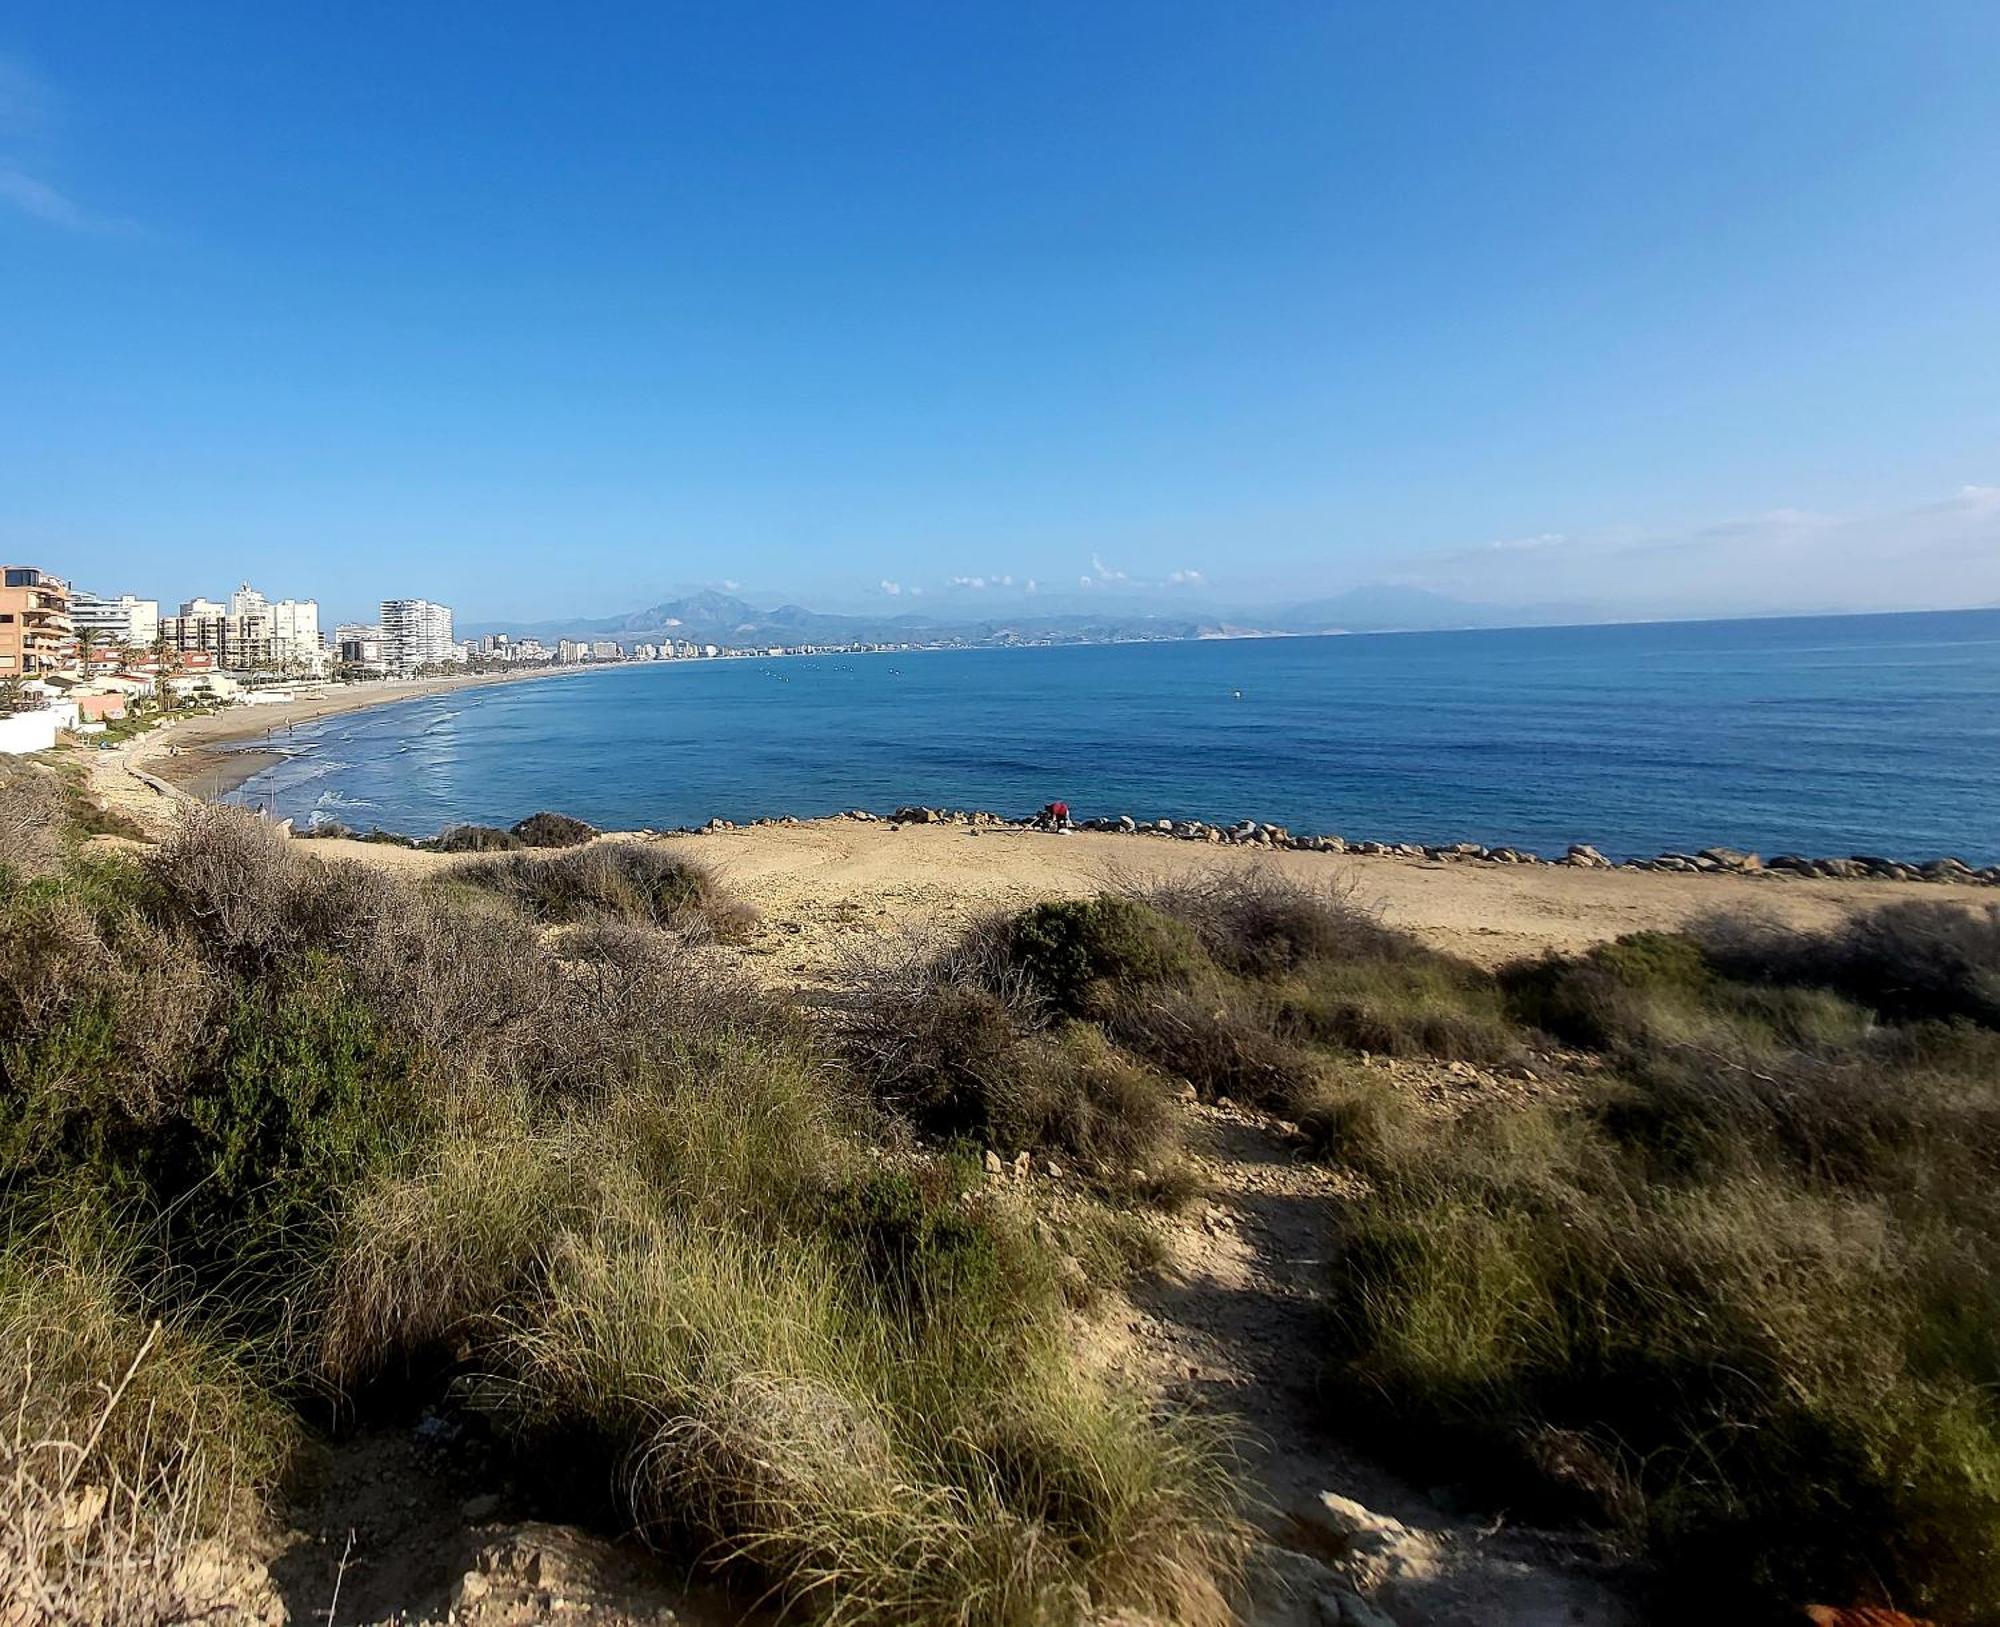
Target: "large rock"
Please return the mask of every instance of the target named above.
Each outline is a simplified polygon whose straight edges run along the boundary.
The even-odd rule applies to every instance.
[[[1408,1627],[1623,1627],[1635,1618],[1624,1601],[1591,1577],[1552,1563],[1537,1549],[1529,1559],[1471,1529],[1425,1530],[1376,1512],[1336,1493],[1324,1492],[1293,1509],[1283,1540],[1318,1563],[1331,1577],[1330,1585],[1314,1570],[1294,1566],[1286,1573],[1296,1586],[1310,1583],[1320,1622],[1375,1626],[1384,1618]],[[1275,1614],[1248,1617],[1254,1627],[1301,1627],[1313,1618]],[[1371,1613],[1362,1617],[1347,1601]]]
[[[1572,866],[1586,868],[1610,868],[1610,861],[1592,845],[1579,843],[1569,845],[1564,862]]]
[[[530,1523],[498,1534],[478,1549],[453,1592],[451,1620],[459,1627],[523,1627],[555,1621],[588,1622],[593,1627],[671,1627],[683,1619],[671,1603],[670,1586],[637,1556],[569,1527]]]

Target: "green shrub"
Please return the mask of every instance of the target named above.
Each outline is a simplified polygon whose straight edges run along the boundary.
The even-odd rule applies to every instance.
[[[1012,919],[1005,951],[1043,997],[1058,1010],[1076,1015],[1084,1010],[1093,985],[1101,981],[1129,987],[1183,981],[1200,969],[1201,955],[1189,930],[1140,901],[1104,893],[1092,899],[1052,902],[1035,906]]]
[[[348,990],[336,963],[312,953],[289,976],[265,988],[240,990],[226,1018],[227,1040],[214,1071],[195,1083],[180,1117],[165,1128],[148,1157],[156,1197],[178,1206],[191,1234],[248,1256],[330,1226],[342,1193],[374,1170],[388,1166],[420,1130],[405,1049]]]
[[[1171,1159],[1179,1147],[1182,1117],[1165,1078],[1115,1047],[1093,1026],[1072,1022],[1020,1041],[1011,1051],[989,1099],[986,1139],[1000,1149],[1055,1151],[1121,1176],[1134,1168],[1149,1169]]]
[[[511,851],[519,850],[524,844],[521,838],[513,832],[495,827],[472,824],[462,824],[449,827],[425,845],[437,851],[449,853]]]
[[[1235,975],[1262,978],[1282,976],[1311,962],[1358,961],[1391,962],[1431,955],[1414,937],[1384,925],[1376,914],[1356,906],[1346,894],[1334,888],[1310,886],[1265,866],[1254,866],[1166,883],[1135,895],[1143,904],[1188,926],[1209,956]]]
[[[536,921],[553,924],[611,921],[639,922],[690,933],[732,938],[743,936],[755,921],[754,911],[728,894],[703,865],[657,847],[628,842],[605,842],[551,856],[519,854],[463,866],[453,872],[455,879],[509,896]]]
[[[1715,974],[1698,942],[1677,934],[1645,931],[1596,946],[1575,958],[1550,953],[1537,960],[1504,969],[1501,981],[1516,1018],[1568,1043],[1606,1050],[1635,1038],[1648,1021],[1701,1006],[1715,984]]]
[[[1055,1152],[1122,1178],[1131,1169],[1173,1160],[1181,1122],[1165,1080],[1113,1045],[1092,1025],[1065,1019],[1046,1027],[1047,1008],[1011,965],[990,961],[983,932],[975,932],[972,943],[942,957],[912,956],[875,971],[842,1026],[846,1055],[877,1102],[932,1137],[965,1137],[1006,1152]]]
[[[1209,982],[1193,988],[1160,988],[1143,999],[1123,1002],[1107,1019],[1108,1030],[1120,1043],[1161,1071],[1190,1083],[1203,1098],[1223,1097],[1282,1112],[1320,1077],[1324,1061],[1305,1046],[1277,1033],[1264,992],[1225,982]]]
[[[596,828],[582,821],[557,812],[541,811],[526,817],[511,827],[511,833],[523,847],[556,848],[577,846],[587,843],[598,834]]]
[[[1794,932],[1751,917],[1715,917],[1696,928],[1708,956],[1741,981],[1825,987],[1870,1007],[1893,1021],[1958,1019],[2000,1029],[2000,906],[1914,899],[1884,906],[1826,932]]]
[[[1508,1016],[1501,993],[1489,973],[1426,950],[1385,959],[1340,959],[1309,962],[1278,985],[1272,1022],[1279,1032],[1298,1041],[1384,1055],[1492,1062],[1503,1061],[1520,1050],[1520,1035]]]

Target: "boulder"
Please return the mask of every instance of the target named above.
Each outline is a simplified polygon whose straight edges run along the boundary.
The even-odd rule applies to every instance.
[[[1699,857],[1710,861],[1719,868],[1735,872],[1754,872],[1763,869],[1762,859],[1756,854],[1724,847],[1710,847],[1702,850]]]
[[[1569,845],[1563,862],[1575,867],[1592,868],[1610,868],[1610,861],[1592,845],[1578,843]]]
[[[1137,829],[1137,823],[1130,815],[1120,815],[1117,821],[1117,829],[1125,833],[1134,833]]]
[[[586,1621],[606,1627],[667,1627],[680,1619],[673,1606],[682,1590],[670,1578],[656,1573],[644,1557],[569,1527],[530,1523],[513,1529],[476,1550],[453,1591],[450,1619],[462,1627],[520,1627],[557,1620]]]

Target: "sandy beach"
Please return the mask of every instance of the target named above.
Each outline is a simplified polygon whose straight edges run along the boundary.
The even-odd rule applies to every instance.
[[[467,689],[576,675],[588,668],[564,667],[505,673],[410,679],[387,679],[351,684],[314,686],[291,701],[231,707],[217,713],[186,717],[152,730],[127,747],[129,765],[169,781],[196,796],[211,800],[226,795],[274,760],[274,754],[247,749],[246,743],[268,738],[275,742],[294,726],[333,715]]]
[[[1674,927],[1714,912],[1752,910],[1800,928],[1829,924],[1852,912],[1899,898],[1947,896],[1980,903],[1983,892],[1882,882],[1844,882],[1460,863],[1360,855],[1230,849],[1173,840],[1079,832],[1059,835],[1027,829],[891,824],[836,818],[681,835],[620,838],[672,844],[704,862],[762,914],[761,927],[739,952],[754,972],[775,985],[805,989],[831,986],[849,955],[876,953],[903,935],[948,932],[983,914],[1116,887],[1258,866],[1336,890],[1441,949],[1489,967],[1546,950],[1574,950],[1640,929]],[[440,874],[468,859],[362,841],[318,839],[299,846],[322,859],[350,859],[418,874]]]

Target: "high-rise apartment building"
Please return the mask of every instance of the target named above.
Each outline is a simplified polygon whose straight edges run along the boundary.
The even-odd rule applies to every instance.
[[[74,630],[69,613],[70,595],[68,584],[33,567],[0,566],[0,680],[28,677],[64,670],[70,664]]]
[[[319,670],[326,656],[320,636],[317,601],[284,600],[273,602],[245,582],[232,595],[228,605],[198,597],[181,603],[179,615],[160,622],[166,641],[181,651],[211,651],[222,666],[237,669]]]
[[[384,663],[391,672],[405,673],[449,660],[454,652],[452,614],[450,607],[421,599],[394,599],[381,602],[382,651]]]
[[[158,601],[127,594],[109,598],[77,590],[71,597],[71,617],[80,643],[86,636],[96,649],[110,651],[150,649],[157,638],[160,620]]]

